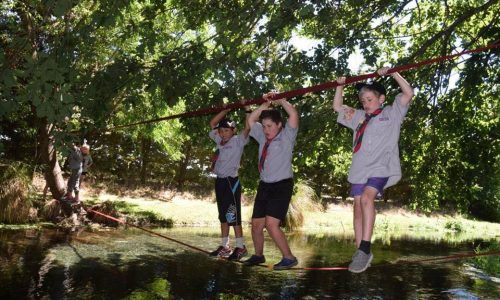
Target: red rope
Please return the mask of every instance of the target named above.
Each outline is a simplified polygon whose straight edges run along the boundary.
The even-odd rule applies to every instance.
[[[99,215],[109,219],[129,226],[134,227],[154,235],[164,238],[168,240],[182,245],[195,250],[208,254],[209,252],[200,248],[193,246],[177,240],[161,234],[155,232],[144,228],[124,221],[119,219],[97,211],[91,209],[87,209],[88,212],[91,212]]]
[[[235,102],[227,105],[200,109],[198,110],[172,115],[165,117],[148,120],[124,125],[120,125],[109,128],[110,130],[145,124],[184,117],[190,117],[214,113],[227,109],[233,109],[242,107],[245,105],[260,104],[265,101],[262,97],[249,100],[246,100],[244,105],[240,102]],[[467,50],[454,54],[439,57],[411,64],[399,66],[389,69],[388,74],[412,69],[446,60],[450,60],[463,55],[474,53],[482,52],[486,50],[495,48],[500,46],[500,43],[496,43],[472,50]],[[338,83],[334,81],[324,83],[308,87],[279,93],[274,96],[274,99],[287,98],[291,98],[308,93],[317,92],[337,87]],[[356,76],[346,78],[345,84],[349,84],[380,76],[376,72],[372,73]]]
[[[470,257],[489,256],[500,255],[500,250],[495,250],[487,252],[479,253],[474,253],[474,252],[462,254],[451,255],[447,256],[437,257],[427,259],[413,260],[407,260],[409,261],[402,260],[392,264],[382,264],[373,266],[371,267],[381,267],[394,265],[401,264],[416,264],[426,262],[437,262],[439,263],[444,261],[457,260]],[[348,270],[348,267],[305,267],[301,268],[291,268],[298,271],[302,270],[306,270],[327,271],[339,271]]]
[[[452,255],[440,257],[431,258],[427,259],[423,259],[412,261],[399,261],[396,263],[407,263],[409,264],[414,263],[418,263],[434,261],[451,260],[456,260],[465,258],[469,257],[488,256],[500,255],[500,250],[495,250],[493,251],[486,252],[480,253],[475,253],[473,252],[469,253]]]
[[[402,260],[395,263],[396,264],[416,264],[418,263],[435,261],[438,262],[443,261],[455,260],[472,257],[500,255],[500,250],[496,250],[494,251],[479,253],[471,253],[459,254],[433,258],[407,261]],[[112,220],[129,226],[134,227],[154,235],[164,238],[168,240],[182,245],[195,250],[208,254],[209,252],[200,248],[193,246],[169,237],[144,228],[124,221],[119,219],[97,211],[91,209],[87,209],[86,208],[87,212],[91,212]],[[290,268],[297,271],[303,270],[328,271],[344,271],[349,269],[346,267],[304,267],[300,268]],[[376,265],[371,267],[381,267],[395,264],[382,264],[380,265]],[[272,266],[268,266],[261,264],[257,266],[272,268]],[[242,261],[235,261],[240,263]]]

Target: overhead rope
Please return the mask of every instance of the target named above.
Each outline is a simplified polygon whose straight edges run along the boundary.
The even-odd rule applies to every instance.
[[[473,252],[469,253],[459,254],[416,260],[401,260],[394,263],[383,264],[372,266],[372,267],[378,267],[391,266],[399,264],[415,264],[427,262],[439,262],[463,259],[472,257],[500,255],[500,250],[488,251],[490,252],[477,253]],[[87,211],[101,216],[119,223],[127,225],[144,231],[182,245],[189,248],[209,255],[209,252],[205,250],[188,244],[173,238],[160,234],[137,225],[132,224],[127,222],[95,210],[83,207]],[[349,269],[347,267],[339,266],[333,267],[303,267],[293,268],[289,269],[298,271],[302,270],[309,271],[344,271]],[[267,266],[262,264],[257,266],[272,268],[272,265]],[[234,261],[240,263],[242,261]]]
[[[154,119],[122,125],[118,125],[107,129],[112,130],[145,124],[152,123],[179,118],[183,118],[209,114],[215,113],[227,109],[231,109],[240,108],[246,105],[259,104],[263,103],[265,100],[261,97],[254,99],[231,103],[224,106],[220,106],[205,108]],[[398,66],[389,69],[387,74],[404,71],[439,62],[456,58],[468,54],[481,52],[498,47],[500,46],[500,42],[471,50],[467,50],[454,54],[442,56],[427,60],[415,63]],[[309,93],[332,89],[340,85],[335,81],[328,82],[308,87],[275,94],[272,99],[290,98]],[[351,77],[346,77],[345,84],[349,84],[365,80],[379,76],[377,72]]]

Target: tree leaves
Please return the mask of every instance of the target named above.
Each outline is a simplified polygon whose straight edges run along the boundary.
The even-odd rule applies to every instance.
[[[179,184],[188,177],[201,184],[207,182],[207,166],[212,144],[207,137],[207,117],[162,122],[115,132],[106,132],[108,127],[244,99],[252,99],[271,89],[287,90],[328,81],[357,72],[349,69],[354,54],[362,58],[361,72],[374,71],[381,66],[415,62],[462,49],[485,45],[498,39],[498,3],[494,1],[404,1],[400,0],[354,1],[213,1],[197,0],[71,1],[54,0],[29,2],[13,1],[0,7],[0,65],[0,119],[5,120],[22,120],[31,131],[38,121],[47,121],[55,127],[58,139],[72,140],[77,130],[100,147],[96,158],[118,164],[104,163],[101,169],[132,178],[146,161],[152,180],[168,183],[164,178],[175,178]],[[496,50],[474,55],[462,63],[448,62],[418,69],[402,74],[419,91],[402,128],[401,147],[404,177],[401,184],[388,191],[399,200],[416,208],[430,211],[444,206],[491,219],[499,218],[498,92],[499,62]],[[346,180],[350,154],[351,132],[337,124],[331,106],[331,91],[290,100],[301,112],[301,126],[297,142],[294,166],[298,178],[307,178],[318,193],[346,197],[349,185]],[[249,146],[243,160],[242,181],[250,187],[255,184],[255,145]],[[357,105],[356,95],[351,87],[346,87],[346,104]],[[310,51],[302,51],[291,37],[298,37],[304,42],[312,41]],[[386,78],[390,100],[399,89],[391,78]],[[17,146],[4,142],[7,151]],[[31,145],[32,141],[27,138],[20,144]],[[450,77],[459,79],[450,86]]]

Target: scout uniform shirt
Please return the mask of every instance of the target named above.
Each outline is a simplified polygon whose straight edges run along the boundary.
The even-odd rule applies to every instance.
[[[78,148],[76,149],[72,149],[70,150],[70,154],[68,158],[68,165],[71,170],[81,170],[82,168],[83,159],[83,155],[80,149]]]
[[[83,167],[82,171],[84,172],[88,172],[89,167],[93,164],[93,160],[90,154],[88,154],[83,156]]]
[[[392,106],[390,105],[385,106],[382,112],[370,120],[364,133],[360,149],[352,157],[352,163],[349,172],[348,181],[353,184],[363,184],[367,182],[368,178],[375,177],[389,177],[388,181],[384,188],[390,187],[398,182],[401,177],[401,172],[398,143],[401,125],[408,110],[409,105],[405,106],[399,101],[402,94],[398,94]],[[337,122],[353,130],[354,131],[353,142],[354,143],[357,126],[365,120],[365,110],[357,109],[350,120],[345,119],[345,115],[343,110],[339,112]]]
[[[293,148],[295,144],[295,140],[298,132],[298,128],[291,128],[287,122],[285,126],[276,136],[269,145],[266,157],[260,177],[263,182],[270,183],[276,182],[293,177],[292,163]],[[263,130],[262,124],[258,122],[251,126],[250,136],[254,137],[259,144],[259,160],[261,157],[266,140]]]
[[[210,131],[209,136],[212,140],[216,142],[219,153],[217,160],[215,164],[213,172],[219,177],[223,178],[226,177],[238,177],[238,170],[240,166],[240,162],[244,147],[249,141],[249,136],[245,137],[243,133],[234,136],[223,145],[221,145],[222,138],[217,134],[217,129],[213,129],[215,130]]]

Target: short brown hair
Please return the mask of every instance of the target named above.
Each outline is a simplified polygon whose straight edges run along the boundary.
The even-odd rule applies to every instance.
[[[283,125],[283,119],[280,112],[278,110],[274,109],[269,109],[271,110],[266,110],[262,111],[259,117],[259,122],[260,120],[261,124],[264,119],[269,119],[275,123],[277,124],[282,123]]]

